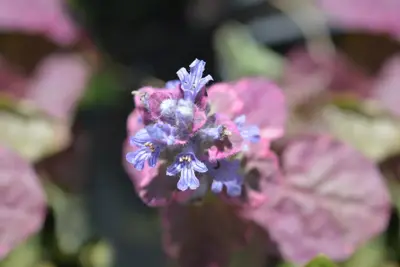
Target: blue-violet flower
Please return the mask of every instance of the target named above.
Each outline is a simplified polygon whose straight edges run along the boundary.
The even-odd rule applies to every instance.
[[[257,142],[260,138],[260,132],[258,127],[245,125],[246,117],[242,115],[232,120],[223,114],[210,114],[210,106],[207,101],[207,94],[199,92],[205,92],[207,83],[213,80],[210,75],[203,77],[206,62],[196,59],[190,65],[190,73],[184,67],[177,71],[178,80],[172,80],[165,85],[167,91],[155,90],[145,94],[142,101],[145,105],[143,116],[149,115],[149,120],[143,120],[144,128],[138,131],[130,140],[130,144],[139,149],[126,155],[126,160],[138,170],[143,170],[145,163],[150,167],[155,167],[159,159],[170,163],[166,171],[167,176],[179,176],[177,183],[177,189],[182,191],[199,189],[200,184],[207,184],[214,193],[221,193],[225,187],[228,195],[235,198],[241,194],[243,179],[238,172],[240,168],[240,161],[230,159],[242,149],[241,140],[234,140],[238,138],[252,142]],[[195,174],[202,173],[201,177]]]

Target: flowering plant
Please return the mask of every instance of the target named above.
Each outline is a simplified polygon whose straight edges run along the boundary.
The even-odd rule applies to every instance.
[[[177,72],[179,80],[166,83],[165,88],[143,87],[135,95],[136,108],[129,117],[127,122],[129,138],[125,144],[126,162],[125,166],[141,199],[149,206],[161,207],[166,252],[185,266],[226,266],[232,251],[250,242],[256,237],[264,236],[262,244],[262,253],[268,253],[269,249],[265,242],[270,238],[277,243],[281,254],[289,261],[302,264],[323,252],[335,260],[343,260],[350,256],[358,246],[385,228],[389,212],[389,197],[381,176],[375,165],[356,150],[328,135],[310,134],[284,137],[286,114],[285,96],[278,86],[263,78],[245,78],[235,82],[218,83],[206,88],[207,83],[213,81],[211,76],[202,77],[206,62],[196,59],[190,66],[190,73],[183,68]],[[360,223],[367,220],[371,223],[361,228]],[[359,190],[352,190],[354,184],[359,184]]]

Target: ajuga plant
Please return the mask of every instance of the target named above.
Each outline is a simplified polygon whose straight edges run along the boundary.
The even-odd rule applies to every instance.
[[[135,108],[127,120],[128,137],[124,146],[124,164],[139,196],[148,206],[160,208],[165,252],[182,266],[226,266],[237,248],[248,245],[255,237],[260,240],[258,253],[271,253],[271,239],[276,245],[279,252],[286,260],[299,264],[305,263],[322,252],[336,261],[347,259],[361,245],[386,227],[390,207],[388,194],[380,173],[373,162],[348,145],[324,134],[284,135],[287,110],[283,91],[271,81],[257,77],[243,78],[237,81],[212,84],[212,75],[203,75],[206,62],[196,59],[190,65],[189,71],[182,67],[177,73],[179,79],[167,82],[164,88],[143,87],[134,93]]]

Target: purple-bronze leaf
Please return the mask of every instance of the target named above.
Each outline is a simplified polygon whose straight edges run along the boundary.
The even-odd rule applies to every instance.
[[[5,94],[10,97],[17,98],[17,99],[23,96],[25,91],[26,85],[28,81],[15,67],[10,65],[7,61],[0,56],[0,94]]]
[[[211,86],[208,90],[208,99],[212,106],[212,110],[217,113],[222,113],[234,117],[235,115],[240,113],[243,108],[244,103],[242,102],[237,93],[232,87],[231,83],[218,83]]]
[[[0,31],[7,32],[19,31],[30,34],[41,34],[45,35],[55,42],[61,45],[68,45],[76,41],[78,37],[78,31],[75,24],[67,14],[66,6],[66,1],[62,0],[2,0],[0,3]]]
[[[1,215],[0,248],[0,259],[4,258],[9,252],[24,241],[33,234],[40,230],[45,216],[45,196],[37,176],[32,167],[21,157],[14,152],[0,145],[0,165],[1,195],[0,199]]]
[[[244,103],[243,108],[237,115],[238,116],[243,114],[246,115],[246,123],[250,125],[255,125],[259,127],[261,138],[269,140],[273,140],[282,136],[284,131],[283,129],[286,119],[286,107],[285,98],[280,88],[270,81],[263,78],[245,78],[238,81],[234,85],[234,89],[243,103]]]
[[[345,55],[338,53],[333,57],[328,55],[322,55],[318,57],[310,54],[303,48],[296,48],[289,52],[287,62],[284,71],[282,86],[285,92],[286,99],[291,107],[298,105],[305,104],[322,93],[337,93],[349,95],[358,98],[363,98],[369,95],[372,89],[372,82],[370,78],[348,59]]]
[[[225,204],[216,198],[212,198],[198,206],[194,205],[187,205],[185,206],[174,203],[162,209],[161,213],[163,221],[163,233],[164,249],[171,258],[176,260],[181,267],[221,267],[228,266],[231,253],[237,248],[246,243],[250,233],[249,224],[237,216],[234,207]]]
[[[44,111],[49,115],[58,119],[69,120],[83,94],[90,76],[91,71],[89,65],[79,55],[73,54],[56,54],[44,59],[36,70],[26,89],[25,99],[33,102],[36,106]]]
[[[246,115],[246,123],[249,125],[256,125],[260,130],[261,144],[263,149],[255,149],[254,145],[249,145],[252,152],[266,151],[264,148],[268,148],[271,141],[277,139],[283,135],[286,118],[286,105],[284,96],[280,88],[273,83],[263,78],[244,78],[236,82],[216,84],[210,87],[208,90],[209,99],[212,106],[212,110],[226,114],[232,119],[242,115]]]
[[[382,107],[387,110],[393,115],[397,117],[400,117],[400,80],[400,55],[397,55],[389,60],[384,66],[375,84],[374,97],[373,95],[374,100],[377,100]]]
[[[352,29],[366,31],[389,34],[396,38],[400,37],[400,19],[399,15],[400,11],[400,2],[397,0],[384,0],[380,1],[370,0],[355,0],[351,1],[343,0],[317,0],[318,4],[328,16],[330,20],[334,25]]]
[[[324,254],[335,260],[346,260],[360,245],[384,230],[387,225],[390,211],[390,202],[388,192],[382,176],[374,164],[354,149],[327,136],[302,136],[286,144],[281,157],[282,168],[284,179],[281,183],[270,184],[263,190],[268,197],[267,201],[257,209],[248,212],[249,217],[269,232],[271,236],[279,245],[280,251],[287,260],[300,264],[305,263],[320,253]]]
[[[215,141],[213,146],[208,149],[209,162],[214,162],[218,160],[227,158],[233,156],[238,153],[241,152],[244,144],[243,141],[244,141],[236,124],[226,116],[217,114],[216,119],[216,124],[224,127],[229,134],[228,136]]]

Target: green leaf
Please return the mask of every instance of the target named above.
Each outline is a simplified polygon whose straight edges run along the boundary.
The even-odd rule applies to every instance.
[[[24,243],[19,246],[15,249],[0,263],[0,267],[31,267],[38,263],[41,255],[40,239],[37,235],[30,238]]]
[[[356,251],[356,253],[347,261],[341,266],[346,267],[358,267],[360,266],[365,267],[373,267],[380,266],[385,261],[386,255],[385,244],[385,240],[383,236],[374,239],[369,242]]]
[[[214,39],[214,43],[221,66],[223,75],[226,80],[234,80],[246,76],[263,76],[277,81],[281,76],[283,72],[284,62],[284,58],[273,51],[260,44],[252,37],[250,32],[245,26],[238,23],[231,23],[221,27],[216,33]]]
[[[305,267],[337,267],[337,265],[327,257],[323,255],[320,255],[316,257],[315,258],[305,265]]]
[[[350,144],[356,148],[372,160],[379,161],[400,151],[400,123],[397,121],[385,116],[375,116],[373,117],[362,114],[358,112],[354,112],[334,107],[326,107],[321,113],[322,119],[327,125],[328,131],[337,138]]]
[[[73,255],[78,252],[82,245],[91,237],[92,231],[91,231],[88,223],[87,212],[85,205],[81,196],[67,193],[63,191],[55,185],[47,181],[44,185],[48,197],[48,201],[54,212],[55,220],[55,231],[57,244],[61,253],[67,255]]]
[[[107,241],[103,240],[99,240],[99,241],[90,245],[84,247],[80,256],[80,262],[82,266],[87,267],[109,267],[113,266],[114,258],[114,252],[112,246]]]
[[[87,107],[88,106],[96,106],[103,105],[107,106],[117,104],[119,97],[122,92],[119,88],[120,88],[117,78],[112,70],[106,69],[100,71],[93,76],[91,81],[89,85],[81,102],[81,106]]]
[[[42,113],[36,107],[25,101],[20,101],[10,98],[5,95],[0,94],[0,130],[0,143],[4,143],[16,150],[25,158],[31,161],[36,161],[42,158],[53,154],[65,148],[69,141],[70,135],[70,125],[66,122],[54,120]],[[28,131],[29,135],[26,134]]]

